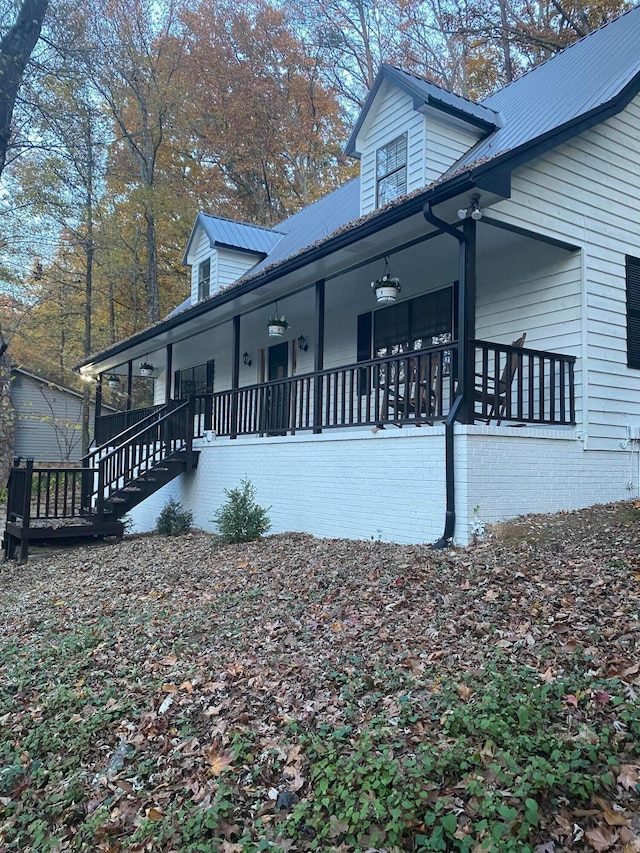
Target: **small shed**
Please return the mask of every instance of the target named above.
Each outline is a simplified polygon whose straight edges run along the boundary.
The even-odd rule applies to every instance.
[[[38,463],[77,463],[82,458],[82,395],[77,391],[48,380],[21,367],[13,366],[11,372],[10,396],[15,412],[15,455],[33,459]],[[95,407],[91,406],[89,422],[92,430]]]

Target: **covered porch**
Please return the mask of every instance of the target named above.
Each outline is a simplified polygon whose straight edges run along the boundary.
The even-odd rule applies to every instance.
[[[96,441],[100,445],[145,417],[156,407],[193,396],[195,400],[194,438],[210,433],[223,437],[280,435],[362,427],[427,426],[453,418],[461,423],[510,423],[568,427],[580,419],[580,374],[575,365],[580,351],[581,266],[578,248],[486,215],[479,222],[469,218],[454,227],[425,210],[384,230],[381,240],[362,239],[335,253],[274,277],[238,285],[204,302],[109,350],[108,357],[85,366],[96,378]],[[132,379],[139,371],[137,362],[154,364],[154,406],[135,410],[131,405]],[[390,268],[403,285],[395,304],[377,305],[371,283]],[[120,413],[102,415],[103,377],[114,374],[120,378]],[[266,331],[273,312],[286,316],[288,324],[281,337],[271,338]],[[386,248],[374,252],[375,242]]]

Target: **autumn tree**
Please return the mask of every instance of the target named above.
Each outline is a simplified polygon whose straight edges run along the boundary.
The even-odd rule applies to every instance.
[[[285,12],[273,8],[266,2],[257,2],[247,8],[219,1],[214,8],[204,2],[195,13],[184,16],[189,29],[190,104],[195,142],[193,172],[207,189],[207,208],[269,226],[341,183],[349,172],[340,152],[347,135],[337,98],[323,81],[318,60],[306,54],[303,43],[292,33]]]
[[[174,83],[184,55],[184,45],[175,0],[159,5],[149,0],[93,0],[90,9],[91,18],[85,52],[86,70],[107,106],[114,125],[115,141],[111,156],[112,169],[120,172],[122,182],[130,185],[135,180],[136,198],[144,223],[145,236],[147,321],[152,323],[160,318],[160,299],[158,281],[157,219],[155,197],[158,156],[172,129],[172,117],[176,102],[177,88]]]

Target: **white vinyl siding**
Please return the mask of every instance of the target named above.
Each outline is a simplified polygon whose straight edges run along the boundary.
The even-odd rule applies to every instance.
[[[217,275],[216,252],[211,249],[210,242],[208,237],[204,230],[200,228],[199,233],[195,241],[190,254],[191,272],[191,303],[195,305],[198,301],[198,294],[199,272],[200,265],[205,259],[210,259],[210,292],[213,292],[214,285]]]
[[[361,213],[365,214],[376,208],[376,152],[384,145],[392,141],[402,134],[407,132],[407,184],[406,191],[410,192],[424,185],[424,117],[414,110],[412,98],[394,87],[383,87],[371,112],[371,119],[363,129],[363,140],[361,160]]]
[[[220,248],[216,250],[218,268],[216,284],[216,290],[233,283],[242,277],[258,262],[259,256]]]
[[[480,132],[472,128],[463,125],[459,122],[447,121],[431,113],[426,120],[425,184],[428,184],[442,176],[458,159],[477,143],[480,138]]]
[[[492,209],[518,224],[584,246],[585,310],[583,337],[587,349],[581,354],[588,359],[588,447],[592,449],[615,449],[628,438],[628,427],[640,427],[640,372],[626,366],[626,316],[625,255],[640,256],[640,97],[636,97],[623,112],[517,170],[513,177],[511,198]]]

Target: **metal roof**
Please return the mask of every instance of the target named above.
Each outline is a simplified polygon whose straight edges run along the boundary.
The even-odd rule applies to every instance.
[[[624,92],[640,73],[640,6],[636,6],[526,73],[502,89],[483,100],[482,104],[500,113],[503,119],[502,127],[476,146],[455,164],[450,171],[457,171],[466,164],[517,149],[558,130],[602,108]]]
[[[413,99],[415,109],[428,106],[455,116],[466,122],[487,132],[501,126],[501,120],[497,112],[485,105],[480,104],[448,91],[432,83],[385,62],[378,73],[361,111],[356,124],[345,147],[345,154],[357,156],[356,141],[368,113],[383,82],[387,80],[410,95]]]
[[[282,234],[275,230],[201,213],[198,213],[184,256],[183,262],[187,264],[187,257],[192,245],[198,226],[203,228],[209,239],[211,247],[218,246],[223,246],[262,255],[267,255],[281,238]]]
[[[277,231],[284,234],[269,255],[250,270],[248,274],[252,274],[285,258],[296,254],[304,248],[325,239],[344,224],[357,218],[360,214],[360,181],[357,177],[336,190],[297,212],[276,226]]]

